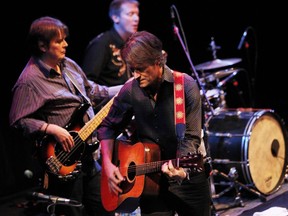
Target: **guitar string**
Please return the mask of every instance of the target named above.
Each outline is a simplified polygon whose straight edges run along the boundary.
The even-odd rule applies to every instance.
[[[75,135],[74,141],[75,145],[72,148],[70,152],[60,151],[60,153],[56,156],[58,159],[62,164],[66,162],[70,157],[80,146],[88,137],[84,140],[79,136],[79,132],[76,137]],[[96,116],[90,120],[93,122],[96,121],[98,119],[99,125],[104,118],[107,114],[109,110],[108,108],[112,105],[113,99],[113,98],[103,107],[104,113],[103,111],[98,112]],[[81,129],[84,129],[85,125],[84,127]],[[91,130],[90,131],[91,133]]]
[[[67,151],[62,151],[57,155],[57,159],[58,158],[60,162],[65,163],[70,157],[70,156],[76,152],[83,142],[85,142],[85,140],[82,140],[80,136],[78,135],[80,134],[77,134],[74,139],[74,145],[71,150],[72,151],[66,152]],[[102,118],[98,118],[100,122],[102,120],[104,120],[102,119],[106,116],[100,114]]]
[[[77,84],[74,78],[70,73],[68,70],[66,73],[63,73],[64,78],[67,84],[70,89],[71,90],[70,86],[67,81],[66,76],[68,79],[78,91],[82,97],[87,103],[91,105],[91,103],[89,99],[84,95],[80,89],[80,88]],[[77,141],[74,141],[74,145],[70,152],[61,151],[57,156],[58,159],[61,163],[61,157],[63,157],[64,162],[68,160],[71,155],[80,147],[81,141],[80,143],[78,139],[77,144],[75,142]],[[76,136],[75,140],[77,138]]]
[[[128,170],[127,167],[120,167],[118,168],[122,171],[127,169],[128,173],[137,173],[137,170],[140,174],[141,173],[144,171],[144,173],[147,173],[147,170],[154,170],[150,172],[159,170],[164,163],[170,161],[168,160],[161,160],[163,161],[159,161],[147,163],[143,164],[135,165],[128,166]],[[179,159],[181,160],[181,166],[185,168],[186,167],[199,168],[200,170],[202,169],[202,165],[200,164],[199,166],[199,162],[189,162],[183,163],[183,159]],[[198,156],[201,154],[195,154],[194,157],[197,156],[196,160],[202,159],[200,158],[203,156]],[[175,164],[178,159],[172,159],[172,163],[174,163]],[[191,160],[190,156],[187,157],[189,158],[185,160]],[[138,170],[137,168],[138,166]],[[186,164],[188,165],[185,165]]]

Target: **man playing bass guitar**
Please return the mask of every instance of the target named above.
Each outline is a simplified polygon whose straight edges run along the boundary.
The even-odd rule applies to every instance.
[[[84,152],[88,147],[89,140],[91,139],[94,131],[106,113],[94,116],[93,109],[91,105],[95,99],[111,97],[115,95],[118,91],[112,92],[107,87],[94,84],[88,80],[85,74],[76,62],[65,56],[68,44],[66,40],[69,34],[68,27],[59,20],[52,17],[41,17],[32,22],[28,36],[28,43],[31,53],[31,57],[20,75],[13,89],[13,97],[9,120],[12,127],[19,130],[22,135],[34,141],[39,141],[39,148],[42,148],[41,153],[44,159],[40,157],[46,166],[45,174],[42,193],[74,200],[84,204],[84,210],[78,207],[74,207],[62,205],[56,206],[55,211],[56,215],[80,216],[85,212],[90,215],[106,215],[106,211],[102,208],[100,197],[100,177],[95,169],[92,152]]]

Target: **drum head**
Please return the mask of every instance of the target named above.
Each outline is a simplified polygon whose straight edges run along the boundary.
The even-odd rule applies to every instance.
[[[248,153],[250,173],[252,180],[259,191],[265,194],[268,194],[276,190],[277,188],[282,182],[285,172],[285,159],[286,149],[284,136],[282,128],[277,120],[273,116],[269,115],[263,115],[261,118],[257,119],[253,125],[251,133],[249,148]]]

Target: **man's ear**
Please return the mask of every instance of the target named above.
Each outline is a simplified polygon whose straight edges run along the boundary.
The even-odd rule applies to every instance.
[[[38,46],[39,48],[43,53],[47,51],[47,47],[43,41],[38,41]]]
[[[112,15],[112,17],[111,17],[114,23],[118,24],[120,21],[120,17],[117,15]]]

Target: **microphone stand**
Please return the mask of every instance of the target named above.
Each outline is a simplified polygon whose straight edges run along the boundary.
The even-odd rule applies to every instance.
[[[203,85],[202,85],[198,75],[193,64],[189,53],[179,33],[179,29],[178,28],[174,23],[173,28],[174,34],[175,34],[180,42],[183,49],[185,53],[191,67],[192,73],[193,74],[195,75],[197,82],[204,97],[212,114],[213,117],[214,115],[214,110],[209,100],[208,99],[207,94],[206,96],[205,91]]]
[[[42,193],[34,192],[28,195],[30,196],[34,199],[38,199],[44,201],[48,204],[47,205],[46,209],[50,216],[56,216],[55,209],[56,205],[64,205],[72,207],[82,207],[82,203],[75,200],[72,200],[64,198],[51,195],[47,195]]]
[[[248,26],[245,30],[241,38],[238,46],[237,49],[240,50],[241,50],[243,46],[243,44],[246,51],[246,57],[248,65],[248,71],[251,71],[252,75],[249,75],[249,80],[248,78],[249,83],[248,83],[250,90],[251,88],[250,93],[251,97],[250,98],[250,104],[253,108],[255,105],[255,100],[254,98],[256,93],[255,90],[255,81],[257,72],[258,54],[258,47],[256,34],[255,30],[252,26]],[[254,48],[255,55],[253,61],[254,59],[254,64],[251,63],[252,60],[250,54],[250,46],[246,39],[247,36],[249,31],[252,31],[254,38],[255,47]]]
[[[179,31],[178,27],[174,24],[173,25],[173,29],[174,33],[177,37],[180,42],[183,49],[185,53],[191,67],[192,72],[195,76],[200,89],[202,92],[210,110],[213,117],[215,115],[214,110],[207,96],[203,86],[196,71],[191,59],[189,52],[182,39],[179,33]],[[209,175],[209,179],[211,198],[211,212],[213,216],[215,215],[216,216],[216,210],[212,197],[213,194],[215,194],[215,188],[214,184],[213,175]],[[207,166],[211,167],[209,169],[213,170],[211,160],[209,160],[210,155],[209,150],[210,150],[209,145],[207,146],[205,145],[207,152]],[[206,136],[207,138],[207,135],[204,129],[205,128],[205,124],[204,123],[204,128],[203,127],[204,135],[203,139],[205,139]],[[205,118],[202,120],[205,121]]]

